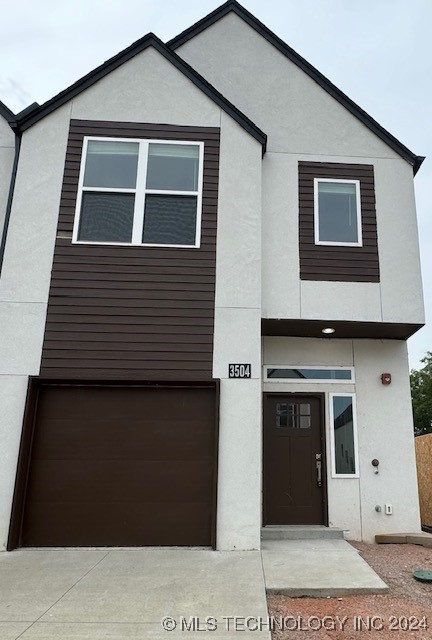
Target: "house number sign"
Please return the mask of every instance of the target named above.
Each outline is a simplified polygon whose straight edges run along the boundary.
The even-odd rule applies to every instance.
[[[251,379],[251,364],[229,364],[229,378],[244,378]]]

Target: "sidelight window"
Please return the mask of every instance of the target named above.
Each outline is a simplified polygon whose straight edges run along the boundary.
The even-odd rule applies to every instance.
[[[354,394],[329,394],[331,427],[333,432],[332,439],[333,477],[358,477],[358,455],[355,396]]]
[[[97,138],[85,138],[84,142],[73,236],[73,241],[78,243],[161,246],[178,247],[199,247],[201,225],[203,144],[199,142]]]

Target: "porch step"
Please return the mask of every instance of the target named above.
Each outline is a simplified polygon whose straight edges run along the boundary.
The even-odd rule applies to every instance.
[[[268,525],[263,527],[261,536],[263,540],[315,540],[338,539],[344,539],[344,533],[342,529],[331,527],[326,527],[322,525]]]
[[[345,540],[337,539],[316,540],[262,540],[262,557],[266,590],[269,595],[286,595],[290,597],[342,597],[347,595],[372,594],[383,594],[389,591],[388,587],[359,554],[357,550]]]

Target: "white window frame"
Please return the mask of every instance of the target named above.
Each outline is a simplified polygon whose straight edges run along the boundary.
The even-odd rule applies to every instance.
[[[316,245],[333,246],[342,246],[359,247],[363,246],[362,231],[361,196],[360,198],[360,180],[337,179],[331,178],[314,178],[314,237]],[[319,183],[333,183],[354,184],[356,188],[357,227],[357,232],[358,242],[346,242],[328,241],[320,240],[319,235]]]
[[[359,478],[359,467],[358,444],[357,414],[356,397],[356,393],[354,393],[333,392],[328,394],[329,402],[330,430],[331,437],[330,438],[331,457],[332,465],[332,478],[338,479],[353,478]],[[353,417],[353,432],[354,454],[354,460],[356,472],[353,474],[340,474],[336,473],[335,441],[334,418],[334,413],[333,398],[336,397],[349,397],[352,399]]]
[[[264,365],[264,383],[272,383],[274,382],[278,384],[282,383],[311,384],[355,384],[355,368],[347,366],[325,366],[321,365],[313,366],[309,365],[305,366],[301,365],[282,365]],[[269,368],[270,369],[290,369],[319,370],[336,370],[351,371],[351,380],[335,379],[311,379],[289,378],[267,378]]]
[[[203,165],[204,143],[199,141],[185,141],[181,140],[108,137],[85,136],[83,142],[77,197],[72,238],[72,244],[119,246],[135,246],[174,248],[199,248],[201,243],[202,209],[203,174]],[[84,191],[110,193],[135,193],[134,217],[131,242],[93,241],[78,240],[78,236],[80,220],[82,196]],[[166,195],[197,196],[196,231],[194,244],[175,244],[143,243],[142,238],[144,226],[145,210],[145,194]],[[90,141],[122,142],[139,143],[136,188],[83,187],[88,145]],[[148,154],[150,144],[190,145],[199,147],[199,158],[198,187],[197,191],[164,190],[160,189],[155,190],[146,188]]]

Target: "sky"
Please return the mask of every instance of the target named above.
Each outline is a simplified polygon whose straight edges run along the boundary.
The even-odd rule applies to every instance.
[[[432,346],[432,255],[432,224],[430,187],[432,180],[432,0],[243,0],[243,5],[312,64],[412,151],[427,157],[415,180],[427,325],[409,340],[410,365],[414,368],[422,367],[420,360]],[[18,3],[4,3],[0,25],[0,99],[16,113],[33,102],[44,102],[150,31],[165,41],[173,37],[220,5],[221,0],[101,0],[22,0]]]

